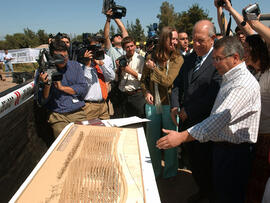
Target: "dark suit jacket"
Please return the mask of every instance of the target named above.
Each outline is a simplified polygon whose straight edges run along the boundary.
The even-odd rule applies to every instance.
[[[212,51],[208,56],[203,63],[199,69],[195,72],[193,78],[192,76],[193,70],[195,66],[195,61],[197,56],[195,52],[186,57],[183,65],[181,69],[179,74],[174,82],[174,87],[172,91],[171,103],[172,107],[180,106],[184,108],[189,118],[180,126],[182,131],[202,121],[210,115],[215,99],[219,90],[220,85],[221,81],[221,77],[212,63]]]

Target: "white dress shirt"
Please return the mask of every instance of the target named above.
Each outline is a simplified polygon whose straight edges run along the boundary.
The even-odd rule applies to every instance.
[[[10,53],[6,54],[4,52],[3,57],[4,64],[5,63],[7,63],[11,61],[12,57],[12,55]]]
[[[103,99],[102,96],[101,88],[99,82],[96,68],[91,66],[92,67],[85,66],[83,65],[82,67],[84,71],[84,75],[88,84],[89,89],[87,95],[86,95],[84,100],[87,101],[100,101]],[[107,82],[111,81],[115,79],[115,73],[113,69],[113,64],[111,58],[105,54],[105,57],[103,61],[105,63],[101,66],[100,67],[103,73],[105,81]]]
[[[245,62],[239,64],[223,75],[223,80],[218,94],[215,101],[213,108],[209,117],[200,123],[188,129],[190,135],[201,142],[211,141],[220,142],[224,141],[237,144],[246,142],[255,143],[257,140],[259,125],[261,106],[260,86],[252,74],[248,71]]]
[[[129,65],[138,75],[138,79],[135,78],[135,77],[128,73],[124,72],[122,72],[122,78],[119,85],[119,89],[123,92],[130,91],[134,91],[138,89],[140,89],[140,82],[144,65],[144,57],[143,57],[135,52],[133,56],[132,55],[132,59],[129,64]]]

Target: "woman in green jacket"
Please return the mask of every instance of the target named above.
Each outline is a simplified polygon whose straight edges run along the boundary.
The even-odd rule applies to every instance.
[[[151,54],[147,57],[141,80],[141,86],[147,103],[145,108],[146,112],[146,117],[152,121],[147,123],[146,130],[146,137],[154,171],[156,177],[170,178],[176,175],[178,167],[177,152],[176,148],[167,150],[164,151],[164,157],[165,165],[163,174],[162,175],[161,156],[161,151],[156,146],[156,142],[162,135],[162,128],[176,130],[176,127],[170,117],[170,108],[169,99],[173,82],[177,76],[183,63],[183,58],[180,54],[178,47],[178,34],[176,30],[170,27],[164,27],[161,32],[158,45]]]

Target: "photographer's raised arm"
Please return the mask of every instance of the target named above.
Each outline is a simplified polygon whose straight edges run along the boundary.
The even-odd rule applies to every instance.
[[[124,25],[120,19],[115,19],[115,21],[122,34],[122,38],[124,38],[128,36],[128,33]]]
[[[224,21],[223,23],[223,19],[222,19],[224,15],[222,7],[217,5],[218,0],[214,0],[214,4],[217,9],[217,18],[220,29],[220,33],[223,35],[225,35],[226,29],[227,31],[227,26],[228,24],[226,19],[224,16]]]
[[[229,0],[224,0],[225,5],[224,8],[229,12],[230,12],[237,24],[239,26],[246,36],[254,34],[254,32],[250,26],[248,25],[250,24],[245,24],[245,26],[242,26],[241,24],[244,20],[243,16],[236,11],[232,6]]]
[[[253,29],[259,34],[261,35],[268,45],[270,45],[270,28],[261,23],[259,20],[251,20],[247,21],[247,22],[252,28]]]
[[[106,17],[107,17],[106,20],[104,28],[104,33],[105,43],[105,47],[107,50],[110,49],[111,45],[112,46],[110,38],[110,24],[112,12],[111,8],[108,12],[107,10]]]

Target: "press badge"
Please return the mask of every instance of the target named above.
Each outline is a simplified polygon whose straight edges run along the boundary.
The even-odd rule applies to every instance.
[[[73,99],[72,100],[73,103],[78,103],[80,101],[76,98],[75,98]]]

